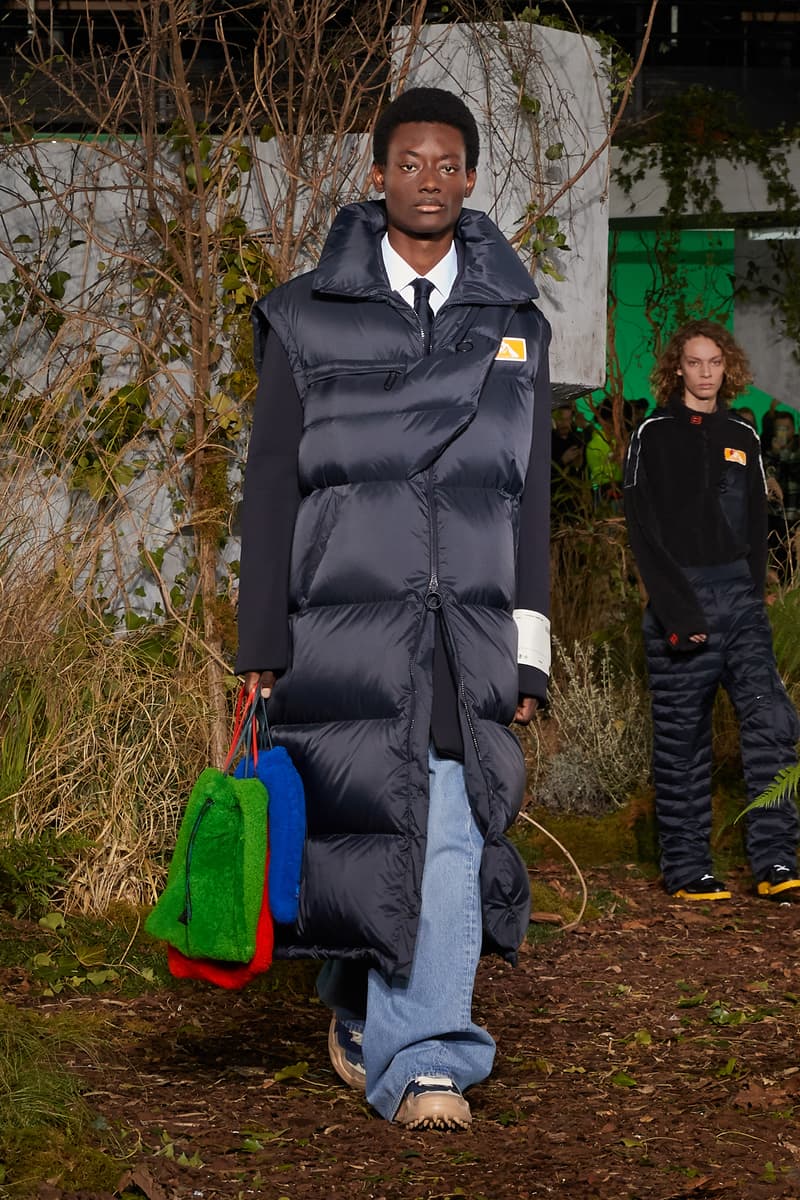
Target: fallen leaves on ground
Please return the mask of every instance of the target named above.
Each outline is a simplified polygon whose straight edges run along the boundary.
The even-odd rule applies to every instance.
[[[361,1095],[339,1083],[326,1056],[327,1014],[313,996],[313,971],[306,963],[287,967],[240,994],[229,995],[202,984],[176,983],[109,1007],[102,994],[75,998],[65,992],[47,1003],[113,1010],[114,1032],[99,1058],[77,1064],[86,1082],[88,1102],[131,1156],[116,1197],[295,1200],[448,1200],[536,1200],[566,1196],[576,1200],[800,1200],[800,1037],[800,905],[774,905],[753,896],[743,873],[734,880],[734,901],[688,908],[667,897],[657,883],[628,872],[590,874],[590,888],[614,899],[609,914],[565,935],[551,926],[538,930],[516,970],[493,958],[480,963],[474,1017],[489,1027],[499,1045],[492,1078],[469,1093],[475,1123],[467,1133],[440,1134],[404,1131],[375,1117]],[[25,971],[7,970],[2,982],[5,997],[25,1006],[37,1002]],[[89,1193],[68,1193],[52,1179],[39,1185],[38,1200],[85,1200]]]

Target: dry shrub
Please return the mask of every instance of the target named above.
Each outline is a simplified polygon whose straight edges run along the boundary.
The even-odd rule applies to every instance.
[[[650,777],[651,719],[639,630],[642,596],[628,546],[623,517],[607,506],[596,509],[589,488],[575,488],[569,502],[556,507],[551,556],[551,614],[554,648],[549,711],[521,736],[531,792],[538,804],[556,811],[598,813],[621,805]]]
[[[543,807],[564,812],[600,812],[623,805],[650,775],[651,727],[649,698],[643,682],[630,667],[615,667],[610,646],[575,642],[570,653],[556,641],[554,668],[551,679],[549,717],[531,728],[527,736],[527,758],[534,799]]]

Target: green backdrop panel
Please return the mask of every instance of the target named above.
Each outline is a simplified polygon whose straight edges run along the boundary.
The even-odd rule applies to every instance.
[[[649,378],[654,359],[654,347],[659,336],[662,345],[680,322],[706,316],[733,330],[734,288],[734,230],[686,230],[677,235],[676,249],[666,257],[653,229],[612,230],[609,242],[610,298],[609,332],[613,331],[626,399],[645,397],[653,404]],[[756,388],[750,388],[735,406],[749,405],[759,419],[770,405],[772,397]],[[592,393],[592,403],[598,404],[606,393],[601,389]],[[666,259],[666,273],[670,286],[666,288],[662,257]],[[590,408],[581,401],[581,407],[588,413]]]

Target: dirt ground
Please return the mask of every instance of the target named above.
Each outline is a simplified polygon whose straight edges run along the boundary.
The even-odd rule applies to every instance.
[[[127,1148],[127,1169],[115,1192],[64,1192],[56,1174],[31,1193],[44,1200],[146,1195],[150,1199],[317,1200],[338,1197],[371,1200],[493,1200],[568,1197],[572,1200],[751,1200],[800,1196],[800,965],[800,905],[777,905],[752,897],[744,871],[730,876],[735,898],[721,905],[685,906],[633,869],[587,875],[598,916],[566,935],[537,926],[516,970],[492,959],[482,962],[476,993],[476,1018],[489,1026],[499,1045],[492,1078],[469,1094],[475,1123],[469,1133],[408,1133],[373,1116],[361,1096],[339,1083],[326,1058],[326,1012],[312,998],[309,966],[283,966],[247,992],[232,995],[188,983],[156,987],[130,999],[110,995],[39,997],[21,985],[25,972],[3,972],[3,998],[25,1004],[102,1010],[111,1032],[88,1061],[77,1061],[99,1129],[115,1129]]]

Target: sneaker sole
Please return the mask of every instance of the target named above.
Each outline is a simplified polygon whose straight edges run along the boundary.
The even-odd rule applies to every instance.
[[[703,893],[689,892],[683,889],[680,889],[671,895],[677,898],[691,902],[699,902],[727,900],[732,898],[732,893],[728,890]]]
[[[339,1044],[335,1034],[336,1020],[335,1015],[330,1022],[328,1037],[328,1050],[331,1063],[335,1072],[348,1086],[362,1092],[366,1092],[366,1077],[365,1072],[353,1066],[347,1059]]]
[[[393,1121],[411,1130],[424,1129],[442,1131],[453,1131],[469,1129],[473,1120],[468,1102],[461,1096],[443,1093],[406,1098],[402,1103]]]
[[[792,879],[780,884],[774,885],[766,881],[760,882],[757,886],[757,893],[759,896],[771,899],[783,893],[800,889],[800,880],[796,879]]]

